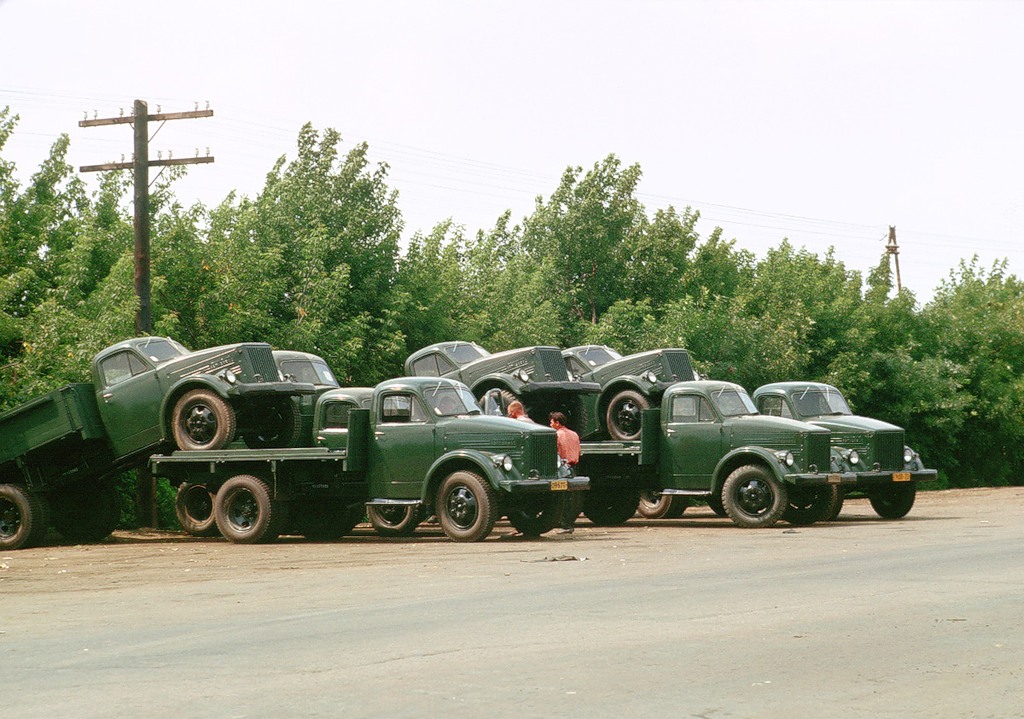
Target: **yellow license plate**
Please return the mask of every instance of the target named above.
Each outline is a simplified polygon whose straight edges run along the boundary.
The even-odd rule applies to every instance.
[[[564,491],[568,490],[568,480],[554,480],[550,482],[550,491]]]
[[[892,476],[893,482],[907,482],[911,481],[911,474],[908,472],[895,472]]]

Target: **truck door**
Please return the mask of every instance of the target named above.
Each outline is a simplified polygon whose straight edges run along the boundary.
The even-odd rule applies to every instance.
[[[104,358],[98,366],[99,381],[97,389],[97,401],[102,418],[117,457],[124,457],[137,451],[157,444],[161,441],[160,410],[164,394],[154,367],[129,348]]]
[[[436,456],[434,443],[435,425],[416,393],[404,391],[390,391],[382,394],[375,408],[374,424],[370,438],[370,461],[368,471],[370,494],[374,497],[393,499],[419,499],[422,495],[423,485],[428,471]]]
[[[722,454],[722,423],[715,413],[711,403],[700,394],[679,394],[665,397],[662,413],[662,421],[664,425],[661,468],[663,487],[681,489],[709,489],[714,469]]]

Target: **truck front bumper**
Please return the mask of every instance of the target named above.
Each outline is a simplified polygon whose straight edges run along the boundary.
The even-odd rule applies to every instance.
[[[837,473],[793,474],[784,476],[787,482],[799,486],[837,485],[844,488],[874,487],[895,484],[900,484],[935,480],[937,476],[937,470],[926,469],[911,471],[843,472]]]
[[[513,494],[576,491],[581,491],[590,489],[590,477],[570,477],[568,478],[550,478],[503,480],[499,483],[500,488]]]
[[[230,386],[227,390],[227,396],[248,399],[260,398],[273,395],[282,396],[311,395],[316,392],[316,388],[311,383],[301,383],[278,381],[279,382],[241,383]]]

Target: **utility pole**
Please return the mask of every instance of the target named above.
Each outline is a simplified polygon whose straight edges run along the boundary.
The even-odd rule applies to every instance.
[[[99,165],[80,166],[80,172],[91,172],[133,169],[134,179],[135,291],[140,304],[136,317],[136,334],[141,335],[152,333],[150,279],[149,167],[213,163],[214,157],[208,156],[178,159],[164,159],[150,160],[148,154],[149,137],[148,122],[165,122],[171,120],[211,117],[214,112],[210,109],[198,110],[187,112],[149,114],[146,101],[135,100],[133,115],[113,118],[87,119],[79,122],[79,127],[92,127],[105,125],[134,124],[134,156],[131,162],[110,163]]]
[[[94,172],[132,169],[134,176],[134,289],[139,301],[135,324],[136,335],[148,335],[153,331],[151,310],[150,269],[149,167],[213,163],[213,156],[197,157],[178,159],[149,159],[149,122],[165,122],[171,120],[211,117],[214,112],[208,108],[189,112],[161,113],[150,115],[146,101],[135,100],[133,115],[120,117],[86,119],[79,122],[80,127],[128,124],[134,125],[134,154],[131,162],[110,163],[98,165],[80,166],[79,172]],[[157,527],[155,480],[147,466],[137,469],[136,490],[138,518],[142,526]]]
[[[888,242],[886,248],[888,254],[894,256],[898,292],[902,291],[901,285],[899,261],[899,250],[896,238],[896,231],[894,226],[890,226],[889,229]]]

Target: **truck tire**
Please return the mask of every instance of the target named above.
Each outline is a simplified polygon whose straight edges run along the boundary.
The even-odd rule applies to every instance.
[[[641,411],[650,407],[650,403],[647,397],[634,390],[623,390],[614,395],[608,405],[606,413],[606,426],[610,437],[615,440],[624,441],[632,441],[640,438],[641,431]]]
[[[563,514],[570,510],[565,505],[571,501],[570,493],[559,492],[542,495],[525,496],[520,498],[516,507],[509,509],[506,516],[513,528],[527,537],[537,537],[557,527],[562,521]]]
[[[0,488],[0,549],[5,551],[36,546],[41,543],[48,529],[48,524],[45,500],[16,485],[2,484]]]
[[[635,514],[639,501],[639,495],[636,491],[624,490],[590,490],[586,494],[583,504],[583,514],[597,526],[618,526],[623,524]]]
[[[172,413],[172,433],[176,446],[182,450],[214,450],[223,448],[232,442],[235,436],[237,420],[233,409],[227,402],[214,392],[204,389],[197,389],[186,392],[176,403]]]
[[[66,488],[51,495],[52,519],[53,525],[65,540],[74,543],[88,543],[97,542],[107,537],[116,528],[120,518],[120,500],[112,483],[101,481]]]
[[[912,508],[916,498],[916,487],[913,483],[904,485],[897,485],[874,491],[869,497],[870,504],[879,516],[886,519],[899,519],[907,515]]]
[[[482,540],[488,536],[492,530],[497,517],[497,496],[492,486],[475,472],[461,470],[452,473],[442,481],[436,496],[435,511],[441,526],[446,535],[454,541],[472,542]]]
[[[835,521],[840,515],[844,502],[844,492],[837,488],[832,503],[826,515],[822,521]]]
[[[786,487],[779,482],[769,470],[757,465],[745,465],[734,470],[725,481],[722,491],[723,505],[728,515],[736,525],[746,528],[766,528],[775,524],[782,516],[788,506],[788,501]]]
[[[725,510],[721,496],[713,494],[706,498],[706,502],[708,506],[718,517],[727,518],[728,514]]]
[[[386,537],[404,537],[412,535],[418,526],[425,518],[425,512],[422,505],[367,505],[366,510],[367,517],[377,534]]]
[[[242,474],[231,478],[222,485],[215,498],[215,517],[217,526],[224,537],[234,543],[249,544],[274,541],[287,522],[286,507],[281,503],[273,500],[269,487],[264,481],[251,475]]]
[[[673,495],[660,494],[653,492],[641,492],[640,499],[636,512],[642,517],[648,519],[675,519],[681,517],[690,505],[689,501],[684,497]]]
[[[295,398],[289,398],[284,401],[276,403],[264,412],[262,418],[258,420],[259,430],[243,434],[243,440],[248,447],[254,449],[293,447],[300,446],[303,428],[301,410],[299,405]]]
[[[214,513],[214,495],[206,485],[183,482],[178,488],[175,501],[175,510],[176,516],[183,530],[191,536],[200,537],[213,537],[219,534]]]
[[[820,521],[824,521],[829,512],[834,507],[834,497],[838,490],[835,486],[827,486],[807,488],[798,491],[794,489],[787,492],[788,502],[782,518],[790,524],[796,526],[807,526]]]

